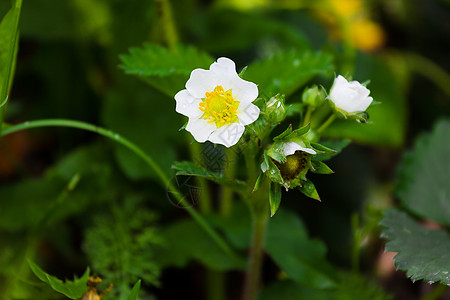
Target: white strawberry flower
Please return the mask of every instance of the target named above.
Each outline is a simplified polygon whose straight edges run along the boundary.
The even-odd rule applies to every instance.
[[[328,97],[334,104],[336,108],[345,114],[353,114],[359,112],[364,112],[372,102],[373,98],[369,96],[370,90],[358,82],[354,81],[348,82],[343,76],[339,75],[335,80]]]
[[[214,143],[230,147],[234,145],[238,142],[244,131],[245,125],[251,124],[259,117],[260,109],[252,103],[258,97],[258,89],[256,84],[242,79],[238,76],[234,62],[228,58],[222,57],[212,64],[209,70],[200,69],[196,69],[192,71],[189,79],[186,84],[186,88],[178,92],[175,96],[177,112],[186,116],[189,118],[186,128],[198,142],[204,142],[208,140]]]

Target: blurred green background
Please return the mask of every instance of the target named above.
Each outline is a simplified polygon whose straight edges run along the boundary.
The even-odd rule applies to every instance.
[[[28,256],[54,275],[71,278],[74,273],[81,275],[88,265],[107,280],[119,283],[112,293],[121,296],[140,278],[144,279],[145,299],[177,299],[206,299],[202,292],[204,270],[199,264],[191,263],[182,268],[166,267],[158,262],[163,243],[159,234],[169,224],[186,216],[185,212],[172,204],[165,190],[155,180],[155,175],[131,152],[91,133],[59,128],[27,131],[1,138],[0,146],[0,289],[7,299],[50,299],[48,294],[27,283],[32,274],[23,259]],[[362,270],[373,277],[397,299],[419,299],[423,286],[410,283],[402,273],[381,272],[379,260],[383,245],[374,226],[381,210],[396,203],[392,191],[396,168],[402,154],[419,134],[430,129],[437,120],[450,114],[450,83],[446,74],[450,68],[450,2],[446,0],[358,0],[361,17],[356,24],[349,23],[351,36],[347,37],[356,48],[354,79],[362,82],[368,79],[372,97],[382,103],[368,110],[373,124],[336,123],[325,134],[333,138],[352,138],[355,142],[329,163],[336,174],[329,176],[311,176],[321,194],[322,203],[315,202],[294,191],[283,193],[283,206],[300,215],[311,235],[325,242],[329,261],[343,268],[349,268],[352,243],[351,219],[355,212],[361,212],[360,223],[371,228],[371,234],[363,248]],[[193,140],[187,132],[178,130],[186,122],[176,111],[173,97],[122,71],[119,56],[146,43],[167,46],[170,41],[164,21],[164,1],[138,0],[24,0],[20,20],[20,39],[16,73],[6,115],[6,122],[13,123],[42,118],[68,118],[102,125],[130,139],[155,158],[169,176],[173,176],[171,162],[188,158],[187,144]],[[172,0],[171,5],[179,43],[194,46],[215,58],[225,56],[234,59],[239,70],[252,62],[286,50],[320,50],[333,55],[336,75],[346,70],[347,58],[343,54],[345,36],[339,23],[354,1],[304,1],[300,0],[218,1]],[[236,275],[228,278],[229,295],[239,294],[241,273]],[[268,282],[276,277],[276,267],[269,264],[265,272]],[[318,77],[315,81],[329,88],[334,76]],[[0,0],[0,19],[11,6],[9,0]],[[287,103],[293,103],[301,98],[301,90],[288,96]],[[126,260],[126,267],[120,265],[116,256]],[[111,260],[95,264],[104,256]],[[348,7],[343,13],[335,7]],[[171,88],[181,91],[182,85]]]

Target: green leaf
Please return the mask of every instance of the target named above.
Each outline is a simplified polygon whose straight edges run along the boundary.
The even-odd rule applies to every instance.
[[[305,195],[316,200],[321,201],[318,193],[313,183],[308,179],[305,181],[301,181],[301,183],[302,185],[297,188]]]
[[[190,260],[195,260],[214,270],[222,270],[241,269],[241,267],[217,246],[205,232],[191,219],[182,220],[172,224],[161,232],[162,237],[166,240],[166,247],[161,251],[157,260],[163,268],[169,266],[184,267]]]
[[[432,133],[420,136],[416,141],[414,148],[406,154],[399,167],[396,185],[396,193],[405,207],[421,217],[428,218],[446,225],[450,227],[450,186],[449,182],[450,174],[450,120],[442,120],[436,124]]]
[[[271,214],[271,216],[272,218],[278,209],[281,201],[281,187],[279,184],[272,182],[270,182],[269,197],[270,208]]]
[[[0,125],[3,120],[3,115],[7,102],[13,79],[18,49],[18,38],[19,32],[18,30],[20,13],[22,4],[21,0],[12,1],[13,6],[6,14],[0,22]]]
[[[129,53],[119,56],[123,63],[119,66],[128,74],[136,75],[147,83],[171,97],[173,97],[178,91],[182,90],[192,71],[197,68],[201,68],[208,69],[213,60],[208,54],[201,52],[193,47],[178,46],[176,51],[172,52],[165,48],[157,45],[147,44],[140,48],[130,48]]]
[[[311,161],[312,167],[311,171],[314,173],[321,174],[333,174],[334,172],[324,163],[320,161]]]
[[[386,245],[386,251],[399,252],[394,258],[396,267],[407,272],[407,276],[414,280],[418,280],[423,279],[431,283],[439,281],[444,284],[450,284],[450,262],[448,258],[448,252],[450,248],[450,236],[448,232],[441,230],[427,229],[413,219],[404,212],[394,209],[386,211],[384,219],[379,224],[385,227],[382,232],[382,237],[389,240]]]
[[[357,273],[342,273],[340,284],[336,289],[330,290],[316,290],[305,287],[291,280],[283,280],[270,285],[264,289],[261,296],[261,300],[275,300],[279,299],[288,300],[360,300],[364,299],[377,300],[391,300],[393,297],[385,293],[383,289],[359,274]]]
[[[140,290],[141,280],[138,280],[137,282],[132,289],[129,296],[128,296],[127,300],[136,300],[138,299],[138,295]]]
[[[210,171],[192,162],[174,162],[172,168],[178,171],[176,174],[178,175],[193,176],[198,176],[215,182],[222,185],[227,186],[237,191],[245,192],[249,190],[245,182],[239,180],[226,178],[222,175],[215,172]]]
[[[308,238],[305,228],[300,219],[295,214],[280,209],[274,217],[269,220],[265,245],[269,254],[278,266],[287,273],[290,278],[306,287],[322,289],[336,287],[338,281],[336,272],[330,264],[326,260],[326,250],[324,244],[316,240],[312,240]]]
[[[87,283],[89,275],[89,267],[85,272],[82,277],[73,281],[69,281],[67,280],[64,282],[61,280],[44,272],[40,267],[35,264],[30,260],[28,260],[28,264],[33,272],[41,281],[45,282],[50,285],[52,289],[72,299],[77,299],[82,297],[85,293],[87,289]]]
[[[249,66],[245,74],[244,79],[257,83],[259,86],[269,97],[279,93],[285,94],[287,96],[294,92],[316,75],[331,76],[333,72],[334,68],[331,55],[320,52],[316,52],[291,50],[277,54],[267,59],[253,63]]]

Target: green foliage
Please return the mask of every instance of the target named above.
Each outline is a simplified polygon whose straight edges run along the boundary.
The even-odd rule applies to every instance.
[[[291,50],[277,54],[267,59],[252,63],[248,68],[244,75],[244,79],[257,83],[263,90],[263,95],[270,97],[278,93],[284,94],[287,96],[293,93],[315,76],[319,75],[330,76],[334,69],[331,56],[325,53],[317,52]]]
[[[142,278],[148,284],[159,285],[158,277],[160,272],[160,268],[155,258],[156,252],[163,245],[163,241],[155,225],[156,215],[141,204],[138,196],[127,196],[121,205],[113,204],[109,213],[105,213],[96,217],[92,225],[88,227],[85,233],[84,249],[91,261],[92,269],[108,282],[115,286],[111,294],[122,299],[128,295],[133,284],[138,278]]]
[[[22,0],[16,0],[12,2],[12,6],[0,22],[0,125],[3,121],[3,115],[7,102],[9,93],[13,79],[15,67],[18,48],[18,36],[19,34],[18,29],[20,13],[22,4]]]
[[[326,250],[324,244],[316,240],[309,239],[303,224],[296,215],[280,209],[275,216],[271,218],[267,231],[266,241],[265,245],[268,253],[275,262],[290,278],[306,287],[312,288],[323,289],[337,287],[338,279],[336,272],[330,264],[326,261],[325,254]]]
[[[295,282],[290,280],[285,280],[277,282],[264,289],[260,300],[273,300],[277,299],[292,300],[359,300],[363,299],[378,300],[393,300],[392,296],[388,295],[379,287],[376,284],[357,274],[347,273],[342,273],[340,285],[336,289],[330,290],[317,290],[306,288]]]
[[[423,279],[431,283],[440,281],[443,284],[450,284],[450,266],[448,258],[448,250],[450,246],[450,237],[449,233],[443,230],[428,229],[424,227],[406,213],[395,209],[393,209],[386,212],[385,216],[380,225],[385,226],[381,236],[389,240],[386,246],[386,251],[399,252],[394,258],[396,266],[398,269],[407,271],[407,276],[414,280],[418,280]]]
[[[160,93],[149,89],[142,90],[142,85],[131,84],[132,88],[125,89],[126,93],[118,90],[112,90],[107,96],[106,102],[102,114],[102,119],[106,127],[117,132],[136,144],[147,153],[151,156],[158,159],[158,164],[165,173],[169,176],[172,174],[170,169],[172,162],[176,159],[175,150],[173,146],[175,140],[180,140],[179,123],[177,124],[178,117],[174,110],[174,100],[169,99]],[[115,147],[115,155],[119,165],[124,173],[130,178],[135,180],[139,180],[151,178],[154,179],[156,175],[148,166],[142,163],[142,159],[127,149],[120,147]]]
[[[448,204],[450,201],[450,186],[449,182],[450,174],[450,161],[449,157],[450,149],[450,120],[442,120],[436,124],[431,134],[421,136],[416,140],[414,148],[404,156],[403,160],[399,167],[396,182],[396,193],[404,206],[409,210],[421,217],[430,219],[448,226],[450,225],[450,208]]]
[[[450,142],[448,138],[450,131],[450,121],[443,120],[437,123],[432,133],[420,136],[416,141],[414,148],[406,154],[399,167],[396,191],[405,208],[417,215],[449,226],[450,211],[448,207],[450,189],[448,183],[450,164],[448,157],[450,150]],[[390,240],[386,245],[386,250],[398,252],[395,258],[397,268],[407,271],[407,275],[413,280],[423,279],[430,282],[440,281],[444,284],[450,284],[450,265],[446,264],[448,260],[448,247],[450,247],[450,237],[447,231],[427,229],[405,213],[398,210],[392,210],[387,212],[380,224],[385,227],[382,236]]]
[[[221,174],[214,172],[208,170],[194,163],[190,162],[175,162],[172,167],[173,168],[178,171],[176,175],[194,176],[198,176],[215,182],[222,185],[229,187],[237,191],[242,192],[247,192],[248,188],[246,184],[242,181],[235,179],[230,179],[225,177]]]
[[[71,299],[76,299],[81,298],[87,289],[87,283],[89,275],[89,267],[86,271],[81,278],[71,281],[67,280],[64,282],[61,280],[44,272],[41,268],[29,260],[28,262],[31,269],[36,276],[41,280],[46,283],[50,285],[52,289],[58,292],[63,294]]]
[[[343,149],[349,145],[351,141],[348,139],[343,139],[341,140],[329,140],[321,141],[321,144],[315,143],[311,143],[311,144],[318,154],[314,156],[312,158],[313,161],[325,161],[330,159],[340,153]]]
[[[200,51],[193,47],[189,47],[179,46],[171,51],[161,46],[149,44],[145,44],[142,48],[131,48],[128,54],[121,56],[122,63],[121,68],[128,74],[136,75],[147,83],[171,97],[173,97],[178,91],[182,90],[192,70],[199,68],[208,69],[213,60],[210,56]]]
[[[161,233],[166,242],[166,247],[159,253],[157,261],[163,267],[172,266],[183,267],[192,260],[195,260],[214,270],[225,270],[240,269],[240,266],[220,249],[200,227],[200,226],[191,219],[176,222],[164,229]]]

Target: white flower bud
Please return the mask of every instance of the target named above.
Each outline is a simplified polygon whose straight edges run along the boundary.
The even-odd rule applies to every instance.
[[[373,98],[369,96],[370,90],[358,82],[354,81],[348,82],[343,76],[339,75],[335,80],[331,90],[328,98],[332,101],[337,109],[345,113],[350,114],[358,112],[364,112],[372,102]]]

